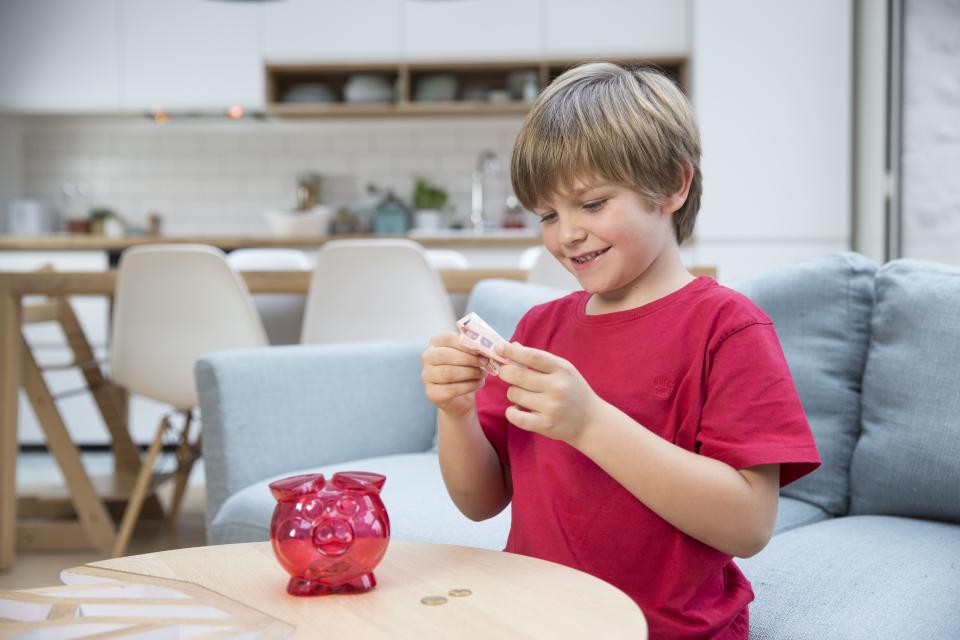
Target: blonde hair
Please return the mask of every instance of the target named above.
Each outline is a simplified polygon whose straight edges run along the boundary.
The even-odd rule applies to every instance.
[[[661,72],[651,68],[625,68],[612,63],[598,62],[574,67],[555,79],[534,102],[516,140],[511,161],[511,178],[516,196],[527,209],[531,209],[577,179],[602,179],[632,188],[656,207],[683,186],[683,164],[690,163],[693,174],[688,196],[681,208],[672,214],[678,244],[684,241],[692,232],[700,204],[702,189],[700,136],[693,111],[687,99],[672,81]]]

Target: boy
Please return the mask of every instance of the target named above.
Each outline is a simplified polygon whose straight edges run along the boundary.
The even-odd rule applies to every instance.
[[[435,336],[422,356],[422,377],[428,397],[438,408],[440,466],[449,494],[460,510],[475,521],[490,518],[511,503],[512,522],[506,550],[565,564],[600,577],[628,593],[645,612],[652,638],[747,638],[751,587],[731,558],[752,556],[766,546],[775,525],[779,487],[816,469],[820,460],[770,318],[744,297],[707,278],[693,278],[681,263],[678,245],[692,233],[701,193],[699,133],[688,101],[669,79],[654,71],[593,62],[567,71],[546,89],[532,107],[514,147],[511,175],[517,198],[540,218],[545,247],[576,276],[584,290],[529,310],[501,354],[518,364],[502,366],[499,377],[484,378],[483,359],[460,348],[455,333]]]

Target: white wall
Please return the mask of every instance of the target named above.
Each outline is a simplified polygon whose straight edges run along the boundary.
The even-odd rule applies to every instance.
[[[0,233],[6,228],[6,218],[10,199],[21,196],[23,187],[22,174],[22,154],[20,126],[18,116],[0,114]]]
[[[903,256],[960,265],[960,3],[948,0],[910,0],[905,2],[902,189]]]
[[[829,254],[850,247],[852,166],[851,161],[852,64],[853,34],[851,1],[771,2],[756,0],[696,1],[693,6],[693,43],[692,92],[701,127],[703,150],[704,198],[697,225],[695,250],[698,262],[719,264],[721,279],[733,281],[754,275],[786,262]]]

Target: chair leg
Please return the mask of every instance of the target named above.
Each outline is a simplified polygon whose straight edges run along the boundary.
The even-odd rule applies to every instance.
[[[200,455],[201,445],[201,434],[198,433],[196,440],[191,444],[189,438],[192,421],[192,411],[185,411],[186,416],[183,433],[178,448],[177,455],[178,465],[175,477],[175,485],[167,519],[167,527],[171,530],[175,529],[178,522],[180,507],[185,493],[192,468],[195,462]]]
[[[112,557],[118,557],[124,554],[136,524],[141,509],[149,488],[155,462],[161,448],[164,434],[169,427],[168,419],[165,415],[159,426],[154,439],[149,448],[146,456],[141,465],[134,487],[127,504],[119,531],[112,550]]]

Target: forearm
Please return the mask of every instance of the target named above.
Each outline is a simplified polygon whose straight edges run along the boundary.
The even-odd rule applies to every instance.
[[[511,500],[511,491],[497,453],[482,431],[475,409],[471,409],[465,416],[452,416],[443,411],[438,411],[439,447],[440,469],[449,495],[460,511],[473,520],[478,521],[492,517],[500,512]]]
[[[614,406],[604,403],[595,420],[584,429],[580,438],[570,443],[590,458],[649,508],[684,533],[708,545],[733,556],[746,557],[754,554],[764,547],[772,532],[776,511],[776,504],[763,503],[766,499],[741,472],[720,461],[683,449],[649,431]]]

